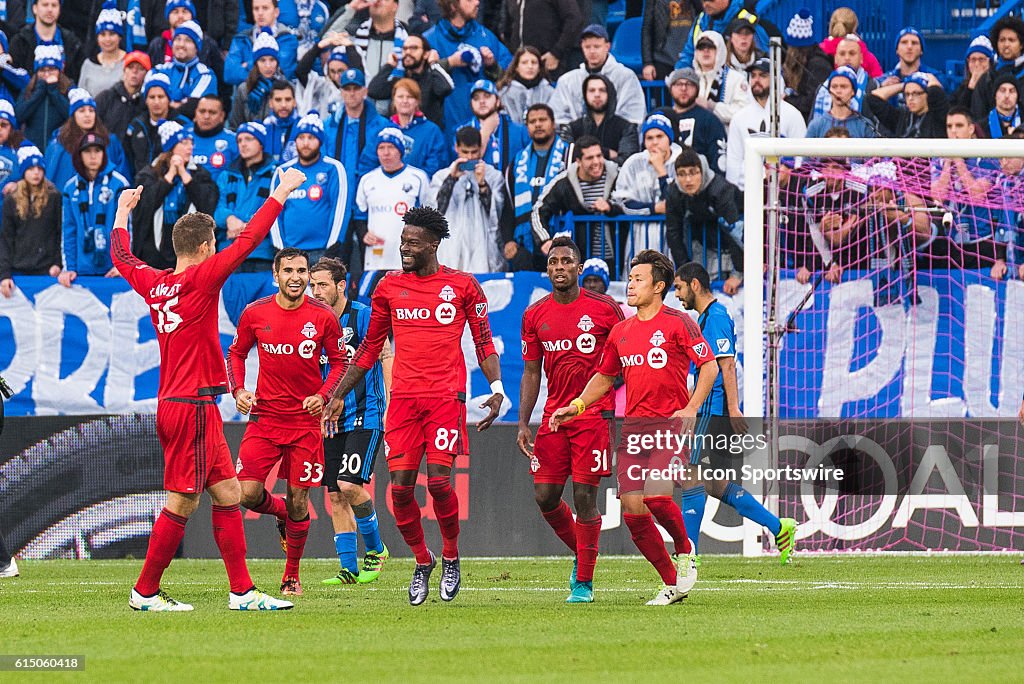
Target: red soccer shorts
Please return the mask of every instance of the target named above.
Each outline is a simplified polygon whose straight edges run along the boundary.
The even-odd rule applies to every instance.
[[[156,421],[158,439],[163,447],[165,464],[164,485],[165,490],[186,494],[199,493],[210,486],[234,477],[235,473],[230,452],[224,436],[221,416],[216,402],[212,399],[207,400],[170,398],[159,400]]]
[[[284,479],[292,486],[306,488],[321,486],[324,470],[323,440],[318,426],[294,428],[267,425],[264,421],[250,419],[239,449],[238,478],[243,481],[265,481],[279,461],[278,479]]]
[[[558,432],[550,432],[545,418],[536,436],[534,447],[534,453],[539,466],[533,473],[535,483],[564,484],[570,475],[575,483],[598,486],[602,478],[611,475],[610,461],[612,438],[612,426],[610,421],[599,416],[589,416],[573,420],[559,427]]]
[[[675,485],[686,487],[694,485],[685,480],[689,454],[688,442],[679,442],[682,426],[681,421],[669,418],[632,419],[628,418],[624,422],[622,432],[616,452],[616,469],[618,484],[618,495],[640,492],[651,494],[671,494]]]
[[[385,433],[385,454],[390,472],[405,470],[418,470],[425,452],[428,463],[452,467],[456,456],[468,454],[468,439],[466,433],[466,409],[464,401],[454,398],[440,399],[432,397],[401,397],[392,399],[388,406]]]

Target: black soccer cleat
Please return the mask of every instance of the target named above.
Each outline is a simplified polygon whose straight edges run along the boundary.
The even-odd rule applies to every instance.
[[[454,560],[450,561],[442,557],[442,573],[440,583],[440,593],[441,599],[447,602],[453,600],[459,592],[461,584],[461,578],[460,563],[458,557]]]
[[[436,559],[433,553],[430,552],[431,560],[429,564],[425,565],[416,564],[411,582],[409,586],[409,601],[412,606],[417,606],[423,604],[426,600],[429,594],[429,579],[432,572],[436,566]]]

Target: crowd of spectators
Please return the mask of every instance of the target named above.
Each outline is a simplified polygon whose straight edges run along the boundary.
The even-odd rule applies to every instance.
[[[99,0],[62,4],[57,0],[29,0],[0,6],[0,186],[4,195],[0,233],[0,294],[11,296],[18,274],[50,275],[69,287],[78,275],[113,276],[108,239],[118,192],[140,184],[146,190],[132,217],[133,251],[157,268],[173,265],[170,230],[178,216],[195,209],[215,216],[220,248],[232,242],[273,187],[278,169],[297,165],[308,177],[243,270],[267,271],[276,250],[287,245],[343,258],[353,273],[398,268],[401,217],[408,208],[429,203],[447,214],[452,235],[441,258],[452,267],[478,272],[542,270],[552,235],[568,228],[588,253],[617,273],[624,254],[650,246],[664,250],[678,263],[697,257],[733,292],[742,283],[744,140],[768,134],[772,70],[767,54],[769,35],[782,37],[780,134],[785,137],[1022,138],[1020,97],[1024,66],[1024,22],[1011,15],[965,47],[966,74],[951,94],[927,59],[923,33],[913,26],[900,31],[890,54],[873,55],[857,34],[857,16],[838,7],[826,24],[805,9],[777,28],[741,0],[644,0],[640,67],[636,73],[615,58],[600,0],[219,0]],[[899,162],[783,159],[785,228],[800,278],[819,270],[832,279],[873,259],[930,258],[988,270],[993,276],[1023,278],[1020,163],[1010,160],[961,159]]]

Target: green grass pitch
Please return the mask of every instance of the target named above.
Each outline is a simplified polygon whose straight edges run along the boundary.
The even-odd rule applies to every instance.
[[[1024,569],[1015,557],[802,557],[784,568],[773,558],[707,557],[696,589],[684,604],[657,608],[643,605],[658,589],[655,573],[642,558],[602,557],[598,566],[594,605],[564,605],[571,561],[554,558],[463,560],[463,592],[449,605],[438,599],[436,570],[427,605],[412,609],[405,598],[412,561],[394,559],[374,586],[323,587],[320,580],[336,572],[335,560],[303,561],[304,595],[290,612],[252,614],[228,612],[225,574],[219,560],[175,560],[165,577],[164,588],[176,598],[196,605],[188,614],[149,614],[130,611],[126,601],[140,561],[24,561],[20,578],[0,581],[0,655],[85,655],[85,672],[41,675],[49,680],[159,682],[289,682],[694,681],[813,681],[826,683],[856,680],[940,681],[951,674],[959,681],[1019,681],[1024,674]],[[284,560],[251,561],[254,579],[266,589],[276,590]],[[0,671],[0,681],[28,678]]]

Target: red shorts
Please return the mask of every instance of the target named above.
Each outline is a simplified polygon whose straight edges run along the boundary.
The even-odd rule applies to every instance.
[[[287,480],[289,485],[305,488],[320,487],[324,471],[323,441],[318,426],[299,428],[285,428],[278,425],[268,425],[263,421],[250,419],[240,446],[237,472],[239,480],[265,482],[279,460],[278,479]]]
[[[619,495],[644,491],[649,494],[671,494],[676,485],[685,487],[694,485],[686,481],[686,469],[689,462],[689,448],[676,442],[673,436],[681,434],[681,421],[673,419],[625,419],[622,431],[616,452],[616,469]]]
[[[199,493],[210,486],[235,477],[235,472],[230,452],[224,436],[221,416],[215,400],[171,398],[159,400],[156,420],[157,436],[163,448],[165,464],[164,485],[165,490],[186,494]]]
[[[390,472],[405,470],[418,470],[424,454],[427,458],[427,463],[452,467],[456,456],[469,454],[466,431],[466,409],[465,402],[455,398],[440,399],[431,397],[401,397],[392,399],[388,405],[384,441],[385,455]]]
[[[602,478],[611,475],[610,460],[612,437],[612,423],[598,414],[575,419],[559,427],[558,432],[550,432],[546,417],[536,435],[534,450],[537,466],[533,473],[535,483],[564,484],[570,475],[575,483],[598,486]]]

